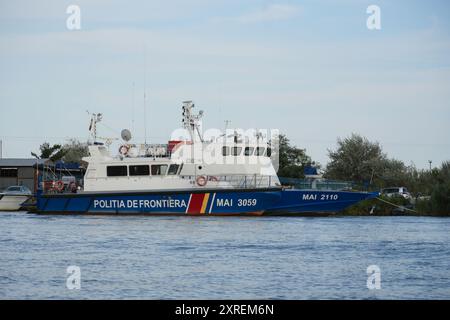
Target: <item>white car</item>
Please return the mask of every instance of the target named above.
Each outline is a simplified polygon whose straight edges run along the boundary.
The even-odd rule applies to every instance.
[[[388,197],[396,197],[400,196],[404,198],[409,200],[413,198],[412,197],[410,193],[408,192],[407,188],[403,187],[392,187],[390,188],[386,188],[381,191],[382,194]]]

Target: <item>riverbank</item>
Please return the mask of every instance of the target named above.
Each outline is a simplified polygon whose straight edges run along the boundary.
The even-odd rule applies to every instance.
[[[380,197],[378,200],[378,198],[362,201],[338,213],[339,216],[402,216],[406,215],[411,216],[424,216],[445,217],[450,216],[450,212],[447,213],[443,212],[435,212],[431,209],[430,200],[417,200],[414,204],[410,201],[402,198],[396,198]]]

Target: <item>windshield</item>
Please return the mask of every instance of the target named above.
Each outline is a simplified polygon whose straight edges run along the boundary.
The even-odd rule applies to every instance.
[[[7,191],[18,191],[18,192],[22,191],[20,186],[12,186],[14,187],[10,187],[5,190]]]

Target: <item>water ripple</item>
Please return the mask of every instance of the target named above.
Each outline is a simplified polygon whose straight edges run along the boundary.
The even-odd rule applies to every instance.
[[[411,217],[269,218],[211,217],[207,219],[179,217],[40,216],[22,213],[0,213],[0,298],[9,299],[137,299],[386,299],[450,299],[450,218]],[[381,268],[382,290],[367,290],[367,266],[376,264]],[[81,290],[70,290],[66,288],[67,266],[75,265],[81,267]]]

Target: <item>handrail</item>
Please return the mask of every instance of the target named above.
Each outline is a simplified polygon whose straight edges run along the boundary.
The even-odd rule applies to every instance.
[[[224,175],[204,175],[207,177],[208,183],[210,182],[212,177],[214,178],[213,180],[219,185],[227,184],[231,187],[240,188],[261,188],[274,186],[272,184],[272,176],[266,175],[255,175],[257,174],[249,175],[245,175],[235,174],[237,175],[229,174]],[[182,178],[189,179],[192,181],[195,181],[197,177],[201,176],[203,175],[183,175]]]
[[[205,176],[207,181],[206,186],[216,188],[237,188],[241,189],[262,188],[275,187],[273,177],[268,175],[259,175],[255,174],[251,175],[228,174],[226,175],[178,175],[179,178],[189,180],[193,188],[194,187],[203,187],[197,184],[197,178],[201,176]],[[75,190],[70,190],[67,185],[61,190],[56,190],[53,185],[56,181],[46,181],[42,183],[44,188],[42,193],[73,193]],[[166,177],[177,177],[176,175]],[[106,178],[96,178],[99,179],[108,179]],[[76,192],[83,190],[79,189]]]
[[[288,178],[280,177],[281,183],[287,185],[291,185],[297,188],[302,189],[306,189],[329,190],[342,190],[353,189],[354,183],[346,181],[341,181],[322,179],[308,179]]]

